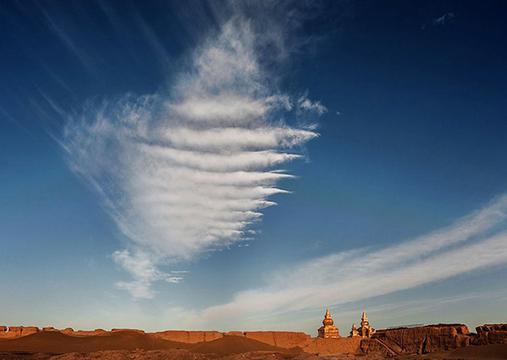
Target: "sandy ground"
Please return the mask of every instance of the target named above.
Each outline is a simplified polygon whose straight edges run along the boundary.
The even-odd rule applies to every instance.
[[[168,341],[132,332],[122,332],[104,336],[77,337],[56,333],[40,333],[12,340],[0,340],[0,360],[82,360],[95,359],[118,360],[135,360],[139,359],[156,360],[168,359],[195,360],[259,360],[263,359],[282,360],[361,360],[380,360],[385,358],[379,354],[355,355],[320,356],[304,353],[299,349],[284,349],[243,337],[229,336],[210,342],[194,344],[190,344]],[[507,360],[507,344],[501,345],[471,346],[453,351],[421,355],[401,356],[393,359],[402,360]]]

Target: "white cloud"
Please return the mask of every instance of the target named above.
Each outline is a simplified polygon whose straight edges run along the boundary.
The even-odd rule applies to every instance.
[[[300,108],[320,115],[325,109],[319,102],[313,102],[306,98],[296,108],[288,95],[280,94],[259,64],[260,49],[256,46],[256,38],[249,23],[241,18],[233,18],[223,26],[217,36],[209,38],[193,54],[190,67],[179,75],[169,95],[127,96],[115,101],[105,101],[99,106],[90,103],[82,114],[71,119],[66,127],[63,147],[68,151],[71,168],[86,178],[100,194],[110,214],[126,237],[130,240],[129,249],[113,253],[114,260],[132,275],[133,281],[117,283],[118,287],[129,291],[134,297],[149,298],[155,296],[151,286],[155,281],[178,282],[182,277],[159,271],[159,265],[195,258],[204,251],[230,245],[251,236],[250,227],[261,218],[263,208],[277,204],[268,197],[288,192],[276,186],[279,180],[293,178],[276,167],[301,157],[299,148],[317,136],[311,123],[304,128],[295,128],[280,120],[287,113],[297,116]]]
[[[253,318],[261,314],[265,316],[282,312],[287,313],[320,308],[327,305],[343,304],[349,302],[390,293],[419,286],[428,283],[449,278],[466,272],[507,263],[507,234],[505,230],[507,218],[507,194],[498,198],[483,208],[459,220],[450,226],[409,241],[382,249],[358,249],[334,254],[309,260],[271,274],[265,287],[238,292],[230,302],[206,308],[200,315],[203,321],[214,324],[219,323],[226,327],[232,325],[224,323],[224,319],[234,319],[236,326],[249,325]]]
[[[298,99],[297,103],[298,109],[301,111],[312,112],[318,113],[316,114],[321,115],[327,112],[327,108],[322,104],[318,101],[313,101],[308,98],[306,94],[305,94]]]
[[[129,282],[120,281],[115,284],[120,289],[128,290],[135,298],[144,298],[149,299],[154,297],[155,293],[151,288],[151,284],[156,281],[165,281],[169,283],[177,283],[183,280],[181,271],[173,271],[169,273],[160,271],[155,265],[157,262],[156,256],[138,249],[132,253],[128,250],[115,251],[112,256],[114,261],[131,274],[134,280]]]
[[[184,118],[188,121],[201,121],[208,122],[210,121],[224,123],[240,123],[252,121],[266,115],[268,108],[265,102],[248,98],[243,98],[237,97],[231,94],[221,94],[220,96],[216,96],[209,98],[201,98],[189,99],[177,104],[170,105],[170,109],[180,116]]]
[[[81,63],[91,74],[95,74],[95,70],[92,64],[94,63],[94,59],[85,52],[82,48],[82,44],[78,45],[72,38],[66,30],[66,29],[56,22],[54,18],[40,5],[36,4],[43,16],[50,30]]]
[[[444,25],[446,24],[455,18],[455,14],[452,12],[448,12],[439,17],[434,19],[433,22],[434,25]]]
[[[217,128],[202,130],[196,130],[184,128],[171,128],[164,136],[172,145],[183,148],[206,149],[211,149],[221,151],[226,151],[246,149],[266,149],[282,147],[291,147],[309,140],[317,136],[315,132],[302,129],[294,129],[289,127],[279,128],[274,127],[249,129],[249,128],[228,127],[224,128]]]

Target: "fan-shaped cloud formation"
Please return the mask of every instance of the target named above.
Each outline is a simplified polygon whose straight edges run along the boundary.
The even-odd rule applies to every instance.
[[[116,252],[112,258],[133,275],[133,281],[117,283],[118,287],[128,290],[136,297],[154,297],[150,285],[155,281],[179,282],[182,276],[159,271],[157,265],[167,261],[191,259],[205,250],[222,247],[244,239],[250,233],[249,226],[262,216],[261,209],[275,204],[268,196],[287,192],[276,185],[278,181],[292,176],[276,169],[280,165],[299,158],[298,147],[317,136],[312,126],[294,128],[280,120],[285,112],[298,115],[304,112],[320,115],[327,110],[320,102],[313,102],[305,96],[294,101],[288,96],[273,90],[269,77],[258,63],[259,53],[254,32],[247,22],[238,17],[225,24],[218,35],[209,39],[193,53],[189,70],[181,73],[168,95],[126,96],[116,101],[107,101],[99,106],[90,105],[80,116],[75,116],[66,127],[64,144],[73,169],[85,177],[103,197],[108,210],[122,232],[131,242],[129,249]]]

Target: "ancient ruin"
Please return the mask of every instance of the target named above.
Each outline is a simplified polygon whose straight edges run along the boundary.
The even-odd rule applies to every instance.
[[[349,337],[358,337],[360,336],[356,326],[355,323],[353,323],[351,329],[350,334],[349,332]]]
[[[363,312],[361,317],[361,321],[359,329],[357,328],[356,327],[355,322],[352,326],[350,333],[350,337],[356,337],[369,338],[375,333],[375,329],[374,328],[370,326],[368,318],[366,312]]]
[[[340,337],[338,329],[335,325],[328,308],[318,332],[317,338],[301,332],[269,331],[233,331],[229,332],[169,330],[150,333],[135,329],[89,330],[58,329],[51,327],[40,328],[33,326],[0,326],[0,348],[11,351],[27,349],[26,344],[30,343],[31,349],[38,349],[42,346],[58,348],[62,346],[73,351],[84,349],[108,349],[118,342],[125,341],[129,343],[137,340],[135,347],[152,346],[174,346],[189,350],[193,346],[198,349],[206,344],[216,344],[236,342],[250,346],[272,346],[278,349],[290,349],[299,348],[303,353],[325,355],[348,354],[364,355],[371,354],[377,356],[390,357],[408,354],[424,354],[432,352],[447,351],[471,346],[476,347],[491,345],[507,345],[507,324],[486,324],[476,328],[477,333],[470,333],[468,327],[462,324],[442,324],[391,328],[376,330],[371,327],[366,312],[362,312],[360,327],[353,324],[349,337]]]
[[[318,330],[318,337],[323,338],[338,338],[340,337],[338,327],[334,326],[334,322],[331,316],[329,309],[326,309],[326,312],[324,318],[322,322],[323,326],[321,326]]]

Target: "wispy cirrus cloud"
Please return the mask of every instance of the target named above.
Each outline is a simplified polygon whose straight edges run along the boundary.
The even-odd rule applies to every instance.
[[[444,25],[450,22],[451,21],[455,18],[455,14],[452,12],[447,12],[441,16],[434,19],[433,21],[433,25]]]
[[[160,271],[159,265],[195,258],[204,251],[236,243],[251,235],[252,225],[262,217],[262,209],[277,204],[269,197],[288,192],[276,185],[279,181],[294,177],[279,169],[283,164],[301,158],[300,147],[317,136],[313,125],[293,127],[281,120],[287,113],[297,117],[300,108],[317,116],[326,110],[319,102],[295,100],[275,89],[269,75],[258,63],[262,52],[251,24],[241,17],[234,17],[223,25],[217,35],[209,38],[192,54],[189,68],[181,73],[167,95],[162,93],[144,96],[127,95],[115,101],[108,100],[99,105],[90,103],[87,109],[70,120],[65,130],[64,148],[68,151],[71,167],[87,179],[101,195],[110,214],[122,232],[130,240],[129,249],[113,253],[113,259],[133,276],[133,281],[117,283],[118,287],[129,291],[134,297],[151,298],[154,294],[151,286],[155,281],[178,282],[182,276]]]
[[[141,298],[151,298],[155,295],[150,285],[150,284],[156,281],[164,281],[170,283],[178,283],[183,280],[182,276],[184,272],[179,271],[163,272],[158,269],[150,255],[145,252],[136,251],[133,255],[127,250],[120,250],[113,253],[113,260],[127,270],[128,269],[134,280],[129,282],[119,281],[116,286],[121,289],[128,290],[134,297]]]
[[[313,101],[308,98],[306,94],[305,94],[298,99],[297,104],[299,110],[302,111],[311,112],[315,112],[321,115],[327,112],[327,108],[322,104],[318,101]]]
[[[281,313],[288,313],[321,308],[326,305],[337,305],[412,288],[483,268],[507,264],[507,195],[503,195],[479,210],[459,220],[447,227],[408,241],[381,249],[355,249],[308,260],[270,274],[264,287],[238,292],[230,302],[209,307],[197,315],[200,319],[210,324],[219,324],[223,327],[232,326],[256,326],[255,321],[261,313],[265,317]],[[227,319],[234,319],[235,324],[226,324]]]
[[[96,71],[93,66],[94,61],[92,57],[87,54],[82,48],[69,34],[50,14],[49,12],[45,10],[42,6],[37,3],[35,4],[39,9],[45,20],[48,26],[51,31],[61,42],[78,60],[89,72],[91,74],[96,74]]]

